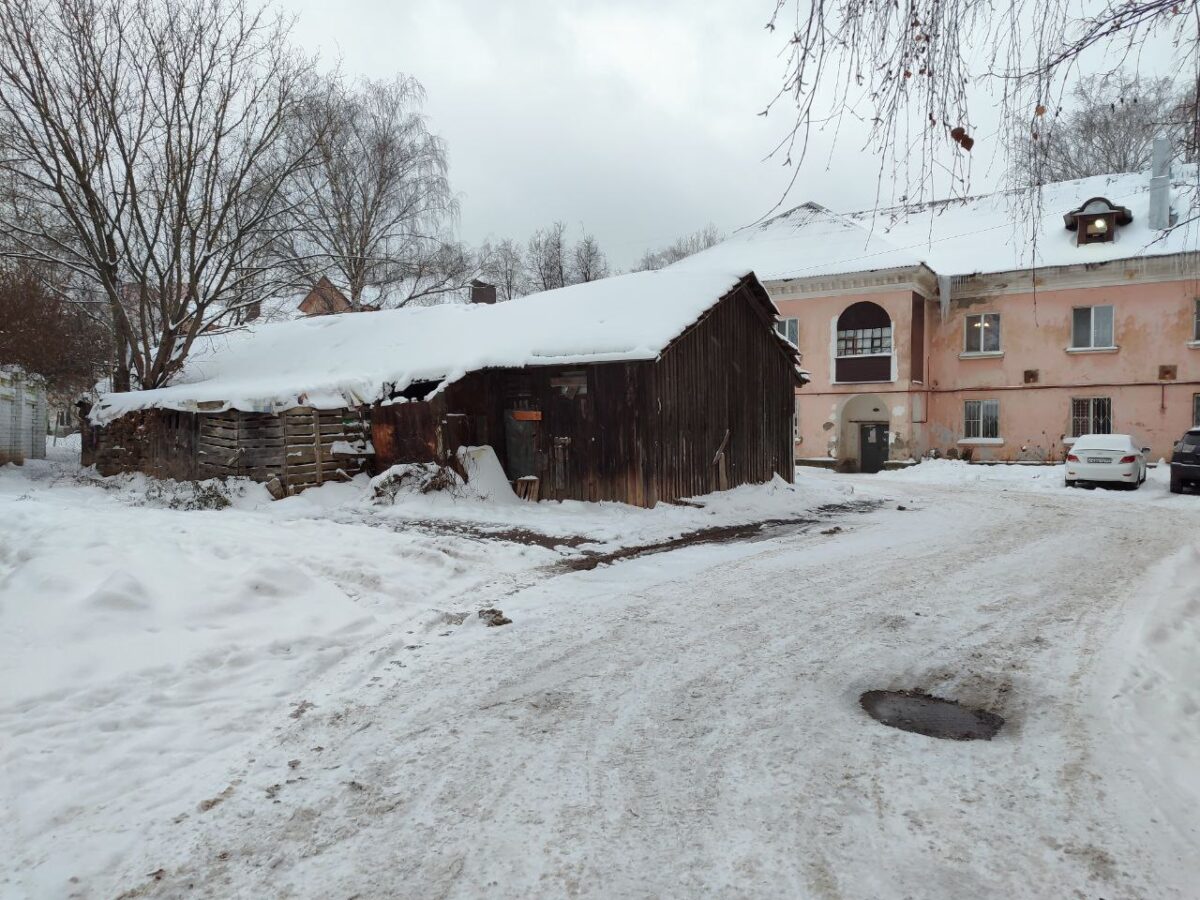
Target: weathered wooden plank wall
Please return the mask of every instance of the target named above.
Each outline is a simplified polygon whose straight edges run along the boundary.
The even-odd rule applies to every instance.
[[[656,463],[655,499],[674,500],[741,484],[766,482],[776,474],[793,481],[792,417],[794,411],[795,365],[778,346],[771,319],[756,300],[739,292],[728,296],[664,352],[653,372],[657,414],[652,429]],[[721,454],[726,468],[722,484]]]
[[[368,434],[363,414],[356,410],[317,410],[299,407],[277,414],[228,411],[217,413],[191,413],[152,409],[127,415],[95,431],[95,458],[98,469],[104,476],[124,471],[142,471],[158,477],[186,480],[239,476],[265,482],[277,477],[287,494],[328,481],[345,479],[365,470],[365,454],[340,452],[339,443],[362,446]]]
[[[361,444],[369,434],[374,444],[373,472],[404,462],[435,462],[454,465],[458,446],[491,444],[507,472],[511,467],[505,432],[510,415],[519,423],[520,457],[530,462],[544,499],[614,500],[645,506],[781,476],[793,479],[792,415],[794,410],[795,362],[773,335],[773,308],[760,286],[751,280],[733,290],[653,361],[487,370],[471,373],[428,400],[416,399],[360,410],[319,411],[300,407],[277,414],[229,412],[190,414],[156,410],[125,417],[102,429],[97,456],[109,471],[137,469],[172,478],[247,476],[264,482],[277,477],[288,493],[363,470],[363,455],[335,453],[336,443]]]
[[[482,371],[470,374],[428,401],[399,403],[371,410],[372,432],[380,469],[398,462],[450,462],[460,444],[490,444],[511,478],[505,435],[506,415],[512,410],[537,414],[534,430],[534,469],[543,499],[615,500],[644,506],[703,494],[725,487],[769,481],[777,472],[790,482],[793,476],[794,361],[779,346],[768,301],[743,286],[725,298],[654,361]]]

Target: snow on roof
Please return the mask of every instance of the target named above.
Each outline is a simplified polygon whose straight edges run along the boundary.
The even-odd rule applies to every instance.
[[[1026,211],[1034,207],[1030,192],[1007,191],[977,197],[839,214],[810,203],[795,208],[760,225],[742,230],[726,241],[674,265],[694,271],[709,266],[750,269],[763,281],[907,268],[923,263],[939,275],[956,276],[1101,262],[1134,257],[1166,255],[1200,250],[1200,221],[1188,221],[1200,216],[1200,177],[1195,164],[1173,167],[1171,202],[1179,227],[1162,233],[1148,226],[1149,173],[1113,174],[1045,185],[1034,228]],[[1113,242],[1077,245],[1076,235],[1063,226],[1063,215],[1098,195],[1133,212],[1133,222],[1119,228]]]
[[[104,394],[91,412],[97,425],[138,409],[275,411],[300,405],[331,409],[379,401],[419,381],[454,381],[472,371],[493,367],[523,367],[653,359],[746,276],[746,271],[706,271],[640,272],[544,292],[496,305],[455,304],[302,318],[295,321],[254,325],[241,330],[203,336],[196,341],[183,369],[170,386],[153,390]]]

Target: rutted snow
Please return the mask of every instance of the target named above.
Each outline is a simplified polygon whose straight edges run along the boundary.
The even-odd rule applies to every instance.
[[[170,510],[171,491],[146,505],[140,476],[93,485],[54,463],[0,471],[0,764],[3,768],[0,895],[110,897],[132,889],[146,896],[781,896],[1186,896],[1198,878],[1196,662],[1199,497],[1166,495],[1161,468],[1138,493],[1068,491],[1055,468],[968,466],[940,461],[877,477],[802,471],[796,490],[779,482],[649,511],[609,504],[499,504],[440,494],[399,496],[395,504],[373,503],[365,478],[271,504],[250,485],[223,511]],[[887,496],[885,511],[839,519],[842,531],[691,548],[567,575],[552,566],[572,552],[429,530],[429,523],[583,536],[599,545],[639,543],[707,525],[799,514],[825,503]],[[993,742],[956,746],[879,727],[857,708],[858,694],[870,688],[919,688],[1001,713],[1009,722]],[[500,605],[514,624],[487,629],[473,611]]]

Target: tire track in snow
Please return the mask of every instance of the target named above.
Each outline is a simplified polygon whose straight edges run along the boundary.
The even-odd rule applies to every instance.
[[[230,896],[313,896],[342,891],[370,896],[629,896],[696,895],[870,897],[998,895],[1179,896],[1189,873],[1177,870],[1178,839],[1148,833],[1098,769],[1094,746],[1105,739],[1083,708],[1095,652],[1139,571],[1172,548],[1150,539],[1179,532],[1185,516],[1155,509],[1125,538],[1103,523],[1065,529],[1081,509],[1069,499],[920,487],[922,510],[855,519],[856,529],[827,540],[769,541],[735,551],[707,548],[557,579],[514,596],[517,625],[507,634],[463,631],[432,647],[422,665],[340,719],[318,715],[290,725],[245,776],[253,785],[292,753],[313,776],[280,792],[280,804],[266,804],[248,790],[170,846],[185,853],[148,895]],[[866,719],[853,702],[866,687],[911,686],[915,679],[928,689],[1003,703],[1011,725],[991,744],[952,744],[884,729]],[[337,762],[322,776],[310,749],[320,742]],[[1123,553],[1104,552],[1115,537]]]

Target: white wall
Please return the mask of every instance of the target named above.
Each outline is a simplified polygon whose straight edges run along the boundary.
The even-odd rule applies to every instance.
[[[47,400],[44,388],[38,379],[32,378],[17,370],[0,370],[0,460],[21,460],[29,458],[44,458],[46,454]]]

